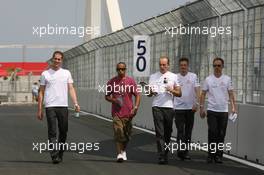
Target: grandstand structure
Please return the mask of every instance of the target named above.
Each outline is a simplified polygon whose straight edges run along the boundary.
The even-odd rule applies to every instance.
[[[40,44],[0,44],[0,50],[8,49],[13,50],[13,53],[16,53],[17,50],[21,50],[21,54],[19,59],[13,59],[17,61],[6,61],[0,62],[0,103],[19,103],[32,102],[32,97],[31,90],[33,82],[38,82],[41,74],[44,70],[48,68],[48,63],[44,61],[40,62],[36,59],[32,61],[27,60],[28,54],[29,49],[47,49],[56,50],[58,49],[65,50],[73,47],[73,45],[62,45]]]

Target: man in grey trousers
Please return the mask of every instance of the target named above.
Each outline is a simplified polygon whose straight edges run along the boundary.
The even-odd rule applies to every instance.
[[[80,107],[78,104],[75,90],[73,86],[73,80],[71,74],[68,70],[61,68],[62,63],[63,59],[63,53],[59,51],[54,51],[52,59],[52,64],[49,69],[44,71],[41,76],[40,83],[40,89],[38,101],[38,111],[37,116],[39,120],[43,120],[43,108],[42,110],[43,100],[44,102],[46,113],[48,128],[48,136],[49,142],[53,144],[51,153],[52,163],[56,164],[61,162],[63,158],[64,146],[62,145],[66,142],[68,127],[68,90],[75,108],[75,111],[80,112]],[[58,143],[57,140],[57,122],[58,124],[59,133],[58,138]],[[60,145],[57,150],[55,144]]]
[[[161,57],[159,61],[160,70],[150,76],[149,82],[150,90],[149,96],[154,96],[152,106],[152,110],[156,135],[156,139],[159,159],[159,164],[168,164],[168,150],[164,147],[169,144],[172,131],[173,118],[174,114],[173,105],[173,96],[181,96],[181,89],[177,77],[177,75],[169,71],[168,72],[169,66],[169,57]]]

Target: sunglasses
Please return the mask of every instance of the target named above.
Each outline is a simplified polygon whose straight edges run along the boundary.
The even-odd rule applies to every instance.
[[[125,68],[118,68],[115,70],[119,71],[122,70],[120,71],[125,71],[127,69]]]
[[[61,61],[63,59],[59,58],[52,58],[57,61]]]
[[[222,67],[222,65],[218,64],[220,65],[213,65],[214,69],[216,67]]]

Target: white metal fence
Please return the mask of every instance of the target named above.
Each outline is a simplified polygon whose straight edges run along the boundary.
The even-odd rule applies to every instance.
[[[97,89],[99,84],[104,84],[108,79],[116,74],[115,69],[115,65],[122,60],[128,64],[128,74],[132,77],[133,49],[133,35],[149,35],[151,39],[151,71],[152,73],[158,70],[158,60],[161,55],[167,55],[171,60],[171,72],[178,72],[178,59],[182,56],[190,57],[190,65],[191,71],[196,72],[202,82],[212,71],[212,59],[217,56],[222,57],[225,61],[225,66],[224,73],[232,77],[233,83],[236,90],[237,100],[242,103],[248,103],[260,105],[264,105],[264,23],[264,0],[200,0],[153,18],[144,21],[116,32],[92,40],[65,52],[65,57],[64,66],[70,70],[78,88],[83,89]],[[216,35],[216,36],[192,34],[178,35],[173,36],[166,34],[166,28],[179,27],[179,25],[198,27],[231,27],[232,35]],[[148,77],[143,79],[147,81]]]

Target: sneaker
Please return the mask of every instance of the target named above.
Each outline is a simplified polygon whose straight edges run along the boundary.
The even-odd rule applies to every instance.
[[[124,161],[123,155],[121,153],[117,155],[117,162],[121,163],[122,162]]]
[[[52,162],[53,164],[57,164],[61,162],[61,159],[57,156],[52,158]]]
[[[127,160],[126,151],[124,151],[121,153],[123,157],[123,160],[127,161],[125,160]]]

